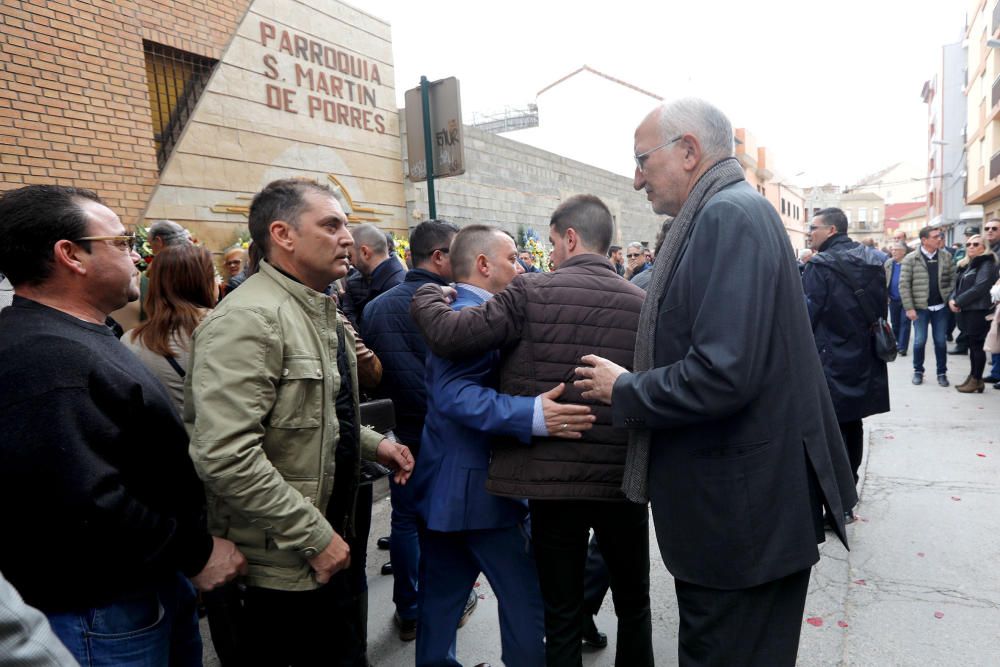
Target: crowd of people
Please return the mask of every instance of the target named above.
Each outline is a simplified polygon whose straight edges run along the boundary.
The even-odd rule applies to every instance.
[[[581,665],[583,644],[608,646],[593,620],[609,587],[617,617],[616,666],[653,665],[649,543],[650,515],[664,564],[674,577],[680,616],[679,663],[794,665],[811,569],[828,529],[844,544],[856,499],[864,417],[889,410],[886,360],[876,347],[875,328],[889,313],[900,354],[913,321],[915,382],[921,381],[928,323],[933,330],[938,382],[946,385],[945,317],[954,312],[967,341],[972,370],[958,391],[981,391],[996,271],[997,220],[969,241],[957,270],[936,229],[923,230],[918,251],[894,247],[891,259],[850,238],[842,210],[820,210],[809,229],[813,254],[799,264],[776,211],[744,178],[725,114],[702,100],[684,99],[653,110],[635,130],[635,186],[665,220],[653,245],[615,245],[615,219],[595,195],[570,196],[551,213],[549,272],[497,226],[428,220],[412,228],[404,261],[385,232],[371,223],[353,225],[328,187],[296,178],[271,182],[255,195],[248,214],[252,246],[225,251],[220,279],[210,253],[169,220],[148,230],[155,259],[140,277],[135,237],[94,192],[67,186],[35,185],[0,193],[0,269],[14,290],[0,316],[0,498],[16,541],[0,552],[0,609],[19,619],[16,632],[0,623],[0,645],[30,664],[199,665],[203,658],[197,615],[206,613],[215,650],[223,665],[367,665],[368,614],[391,615],[401,641],[415,640],[415,665],[458,665],[456,633],[476,607],[475,580],[484,573],[498,597],[502,662],[520,667]],[[393,576],[393,610],[369,609],[365,568],[371,526],[372,480],[389,476],[392,531],[376,541],[390,553],[382,572]],[[110,314],[141,296],[144,320],[122,333]]]

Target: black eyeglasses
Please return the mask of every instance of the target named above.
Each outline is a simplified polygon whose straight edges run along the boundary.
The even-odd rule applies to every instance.
[[[977,242],[971,242],[965,244],[965,247],[977,247],[981,246],[981,243]]]
[[[635,258],[643,256],[643,254],[641,253],[631,253],[626,255],[627,258]]]
[[[1000,227],[994,226],[990,227],[984,227],[985,231],[995,231],[1000,230]]]
[[[114,246],[123,251],[128,252],[132,252],[136,250],[137,244],[137,239],[134,233],[128,233],[123,235],[105,236],[98,236],[80,237],[73,242],[86,241],[112,241]]]

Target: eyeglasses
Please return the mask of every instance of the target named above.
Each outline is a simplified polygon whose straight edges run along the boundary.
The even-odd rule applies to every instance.
[[[649,155],[682,139],[684,135],[680,135],[662,144],[637,155],[634,155],[634,159],[638,170],[644,173],[644,164]]]
[[[996,226],[992,226],[990,227],[984,227],[985,231],[995,231],[1000,230],[1000,227]]]
[[[236,265],[240,265],[242,264],[242,260],[228,260],[230,261],[226,261],[223,263],[227,266]]]
[[[643,256],[643,254],[641,253],[631,253],[626,255],[627,258],[635,258]]]
[[[981,246],[981,243],[977,242],[971,242],[965,244],[965,247],[977,247]]]
[[[820,225],[812,224],[808,227],[809,231],[814,231],[818,229],[825,228],[832,226],[833,225]]]
[[[80,237],[73,242],[86,241],[112,241],[114,246],[123,251],[128,252],[132,252],[136,250],[137,244],[137,240],[134,233],[127,233],[129,234],[110,236],[100,236]]]

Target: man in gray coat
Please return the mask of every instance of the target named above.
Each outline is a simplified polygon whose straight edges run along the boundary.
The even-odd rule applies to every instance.
[[[698,99],[683,99],[652,111],[635,132],[635,189],[644,190],[656,214],[675,216],[656,260],[637,332],[634,373],[592,354],[577,371],[584,397],[610,403],[615,425],[631,429],[623,489],[632,501],[649,497],[663,562],[674,576],[680,613],[679,658],[680,665],[794,665],[811,567],[820,559],[816,543],[824,539],[823,511],[845,545],[844,514],[857,500],[847,456],[813,339],[793,251],[775,209],[745,181],[742,168],[733,157],[733,133],[728,119],[716,108]]]

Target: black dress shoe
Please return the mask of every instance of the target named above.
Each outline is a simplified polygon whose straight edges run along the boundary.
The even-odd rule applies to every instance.
[[[382,566],[380,571],[382,575],[392,575],[393,571],[392,562],[388,561]]]
[[[607,635],[598,630],[592,616],[589,616],[585,624],[582,636],[582,642],[587,645],[595,648],[602,649],[606,648],[608,643]]]
[[[417,629],[417,619],[402,619],[397,612],[394,615],[394,622],[398,630],[400,640],[406,642],[412,641],[416,639]]]
[[[991,374],[983,378],[984,383],[991,383],[989,384],[1000,382],[1000,378],[996,377]]]
[[[383,550],[390,550],[391,540],[389,536],[385,536],[377,539],[376,545],[378,549]]]
[[[966,347],[955,346],[947,350],[947,355],[964,355],[968,354],[968,348]]]
[[[998,383],[993,384],[993,388],[999,390],[1000,390],[1000,382],[996,382]]]
[[[947,376],[943,374],[939,374],[937,377],[937,381],[940,387],[948,387],[950,383],[949,382]]]
[[[914,375],[912,379],[912,384],[917,385],[921,385],[923,381],[923,374],[921,373],[914,373]]]
[[[898,352],[899,356],[907,356],[907,352],[904,348],[904,350],[899,350]]]

